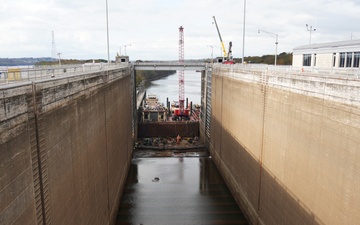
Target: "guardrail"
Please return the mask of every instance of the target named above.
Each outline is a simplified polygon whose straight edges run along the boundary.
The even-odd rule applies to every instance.
[[[206,63],[204,62],[191,62],[187,61],[183,62],[175,61],[165,62],[167,61],[155,61],[151,62],[135,62],[133,63],[135,70],[205,70],[206,68]]]
[[[241,70],[245,71],[262,72],[267,71],[273,74],[277,74],[277,73],[290,75],[292,74],[297,75],[297,74],[301,75],[316,76],[328,77],[345,78],[360,78],[360,68],[326,68],[306,67],[302,67],[284,66],[280,65],[274,66],[275,65],[257,64],[235,64],[231,66],[227,65],[219,64],[213,64],[219,66],[224,69],[228,68],[227,69],[235,71],[241,71]]]
[[[87,64],[67,65],[61,66],[33,67],[12,67],[0,69],[0,85],[4,85],[9,84],[27,81],[31,81],[43,79],[49,79],[55,77],[73,75],[91,71],[97,71],[132,65],[130,64],[122,64],[92,63]],[[288,75],[295,74],[299,74],[311,76],[338,77],[336,78],[351,78],[360,79],[360,68],[333,68],[325,69],[323,68],[307,67],[277,66],[261,64],[239,64],[231,65],[213,64],[229,70],[238,71],[243,70],[257,72],[271,71],[274,74],[278,73],[282,74],[286,73]],[[137,62],[133,64],[135,68],[140,69],[162,70],[163,69],[167,70],[186,69],[191,70],[198,69],[202,70],[207,67],[205,63],[193,62],[187,62],[183,63],[175,62]],[[214,65],[210,64],[208,65],[211,67]]]
[[[69,65],[59,66],[33,67],[35,66],[27,67],[12,67],[0,69],[0,85],[12,84],[27,81],[32,81],[44,79],[48,79],[56,77],[66,76],[80,74],[87,72],[93,71],[94,72],[102,70],[112,69],[126,66],[123,64],[93,63],[95,64],[83,64]]]

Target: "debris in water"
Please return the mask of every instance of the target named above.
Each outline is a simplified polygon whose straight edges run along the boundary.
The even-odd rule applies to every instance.
[[[160,178],[159,177],[155,177],[152,181],[153,182],[159,182]]]
[[[178,146],[180,144],[181,140],[181,136],[179,134],[176,138]]]

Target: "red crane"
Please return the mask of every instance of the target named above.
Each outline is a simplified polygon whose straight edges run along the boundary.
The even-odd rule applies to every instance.
[[[185,91],[184,70],[178,70],[177,73],[178,73],[179,85],[179,108],[175,109],[174,112],[174,116],[176,120],[179,117],[187,119],[189,119],[189,115],[190,113],[189,109],[185,108],[184,99],[185,101]],[[178,51],[179,57],[179,64],[183,64],[184,62],[184,28],[180,25],[179,32],[179,53]]]
[[[178,116],[181,116],[185,114],[184,109],[184,97],[185,93],[184,82],[184,70],[178,70],[179,88],[179,103],[180,115]],[[181,26],[180,25],[179,32],[179,50],[178,54],[179,58],[179,63],[183,63],[184,61],[184,28]]]

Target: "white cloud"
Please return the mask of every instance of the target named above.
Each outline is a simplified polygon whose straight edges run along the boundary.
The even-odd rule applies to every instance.
[[[215,15],[226,47],[229,41],[233,41],[233,53],[235,57],[242,57],[243,0],[199,0],[195,1],[185,0],[142,0],[122,1],[108,0],[109,12],[110,52],[112,59],[121,48],[124,54],[124,45],[131,44],[126,50],[132,60],[141,59],[178,59],[178,26],[183,25],[185,29],[185,58],[202,58],[211,56],[211,50],[207,45],[214,45],[214,55],[220,55],[220,43],[215,27],[212,23],[212,16]],[[55,32],[56,49],[65,58],[89,59],[94,58],[107,58],[106,35],[106,14],[105,1],[85,0],[18,0],[10,1],[0,0],[0,40],[1,46],[0,57],[36,57],[51,56],[51,30]],[[246,22],[245,56],[254,55],[274,54],[275,48],[275,39],[265,33],[257,33],[259,29],[279,34],[279,52],[291,52],[294,47],[307,44],[309,40],[309,33],[306,29],[305,24],[310,24],[317,29],[312,35],[312,42],[317,43],[350,39],[352,33],[354,37],[360,38],[360,33],[357,23],[360,19],[360,4],[355,0],[306,0],[302,1],[288,0],[255,0],[247,1]]]

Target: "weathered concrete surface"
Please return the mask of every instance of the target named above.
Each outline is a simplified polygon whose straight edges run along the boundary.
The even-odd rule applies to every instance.
[[[212,108],[210,152],[232,190],[241,207],[248,212],[248,218],[254,224],[360,224],[360,218],[360,108],[360,80],[337,79],[285,74],[239,68],[235,67],[214,66],[212,78]]]
[[[59,79],[53,79],[17,87],[10,87],[0,90],[0,124],[1,128],[0,141],[0,224],[112,224],[116,215],[123,184],[126,179],[132,148],[131,95],[132,91],[131,84],[130,68],[123,68],[76,76]]]
[[[34,136],[30,129],[32,120],[34,119],[32,107],[28,107],[32,102],[32,86],[28,84],[20,86],[4,88],[0,90],[0,224],[37,224],[36,207],[36,198],[39,194],[39,190],[34,188],[34,183],[38,183],[37,175],[33,173],[33,169],[32,156],[32,145],[34,145]],[[27,112],[32,111],[32,113]]]

